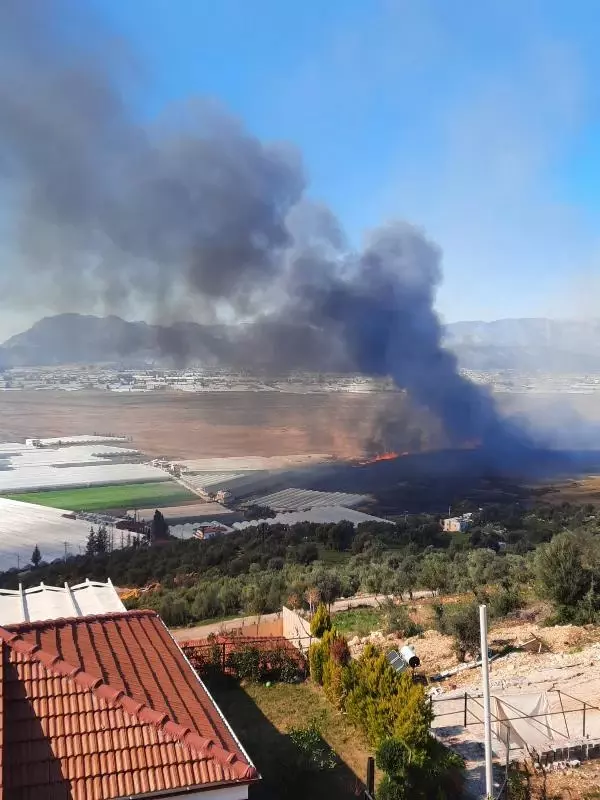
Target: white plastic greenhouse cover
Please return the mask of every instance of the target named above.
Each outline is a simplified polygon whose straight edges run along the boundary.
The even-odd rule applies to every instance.
[[[70,587],[65,583],[64,587],[47,586],[42,583],[38,586],[25,589],[21,587],[17,590],[0,589],[0,625],[5,625],[65,618],[124,611],[125,609],[110,579],[105,583],[88,580],[83,583]]]

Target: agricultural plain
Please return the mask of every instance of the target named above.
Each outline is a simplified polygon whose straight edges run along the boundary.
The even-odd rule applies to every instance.
[[[93,512],[111,510],[126,510],[151,506],[158,506],[195,499],[194,495],[175,482],[150,483],[117,485],[24,493],[8,495],[8,499],[68,510]]]

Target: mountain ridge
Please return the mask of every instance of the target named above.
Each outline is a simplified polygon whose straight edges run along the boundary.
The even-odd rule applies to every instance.
[[[7,339],[0,347],[0,368],[99,363],[129,365],[203,363],[209,365],[228,362],[239,338],[240,326],[212,325],[184,322],[168,326],[137,321],[131,322],[114,315],[104,317],[67,313],[42,318],[26,330]],[[567,372],[600,371],[600,321],[557,320],[533,317],[529,318],[508,318],[487,322],[475,320],[450,323],[444,327],[444,345],[456,354],[461,367],[474,370],[491,371],[512,369],[528,371]]]

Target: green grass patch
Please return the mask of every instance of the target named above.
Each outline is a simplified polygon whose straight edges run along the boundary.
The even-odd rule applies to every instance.
[[[164,506],[191,499],[195,496],[175,481],[92,487],[23,493],[6,495],[10,499],[74,511],[95,511],[157,507]]]
[[[209,686],[219,706],[235,731],[263,778],[263,782],[249,791],[251,800],[285,797],[292,798],[314,798],[318,800],[343,800],[357,796],[365,777],[367,758],[371,753],[362,735],[337,711],[329,704],[320,688],[309,682],[298,684],[275,684],[270,687],[260,684],[248,684],[243,687],[237,684]],[[339,758],[339,765],[332,771],[317,771],[306,776],[301,786],[290,785],[288,764],[293,763],[296,752],[295,745],[287,734],[293,728],[306,726],[316,719],[323,740],[332,748]]]
[[[351,553],[338,551],[325,548],[323,545],[318,546],[319,558],[320,561],[327,565],[337,565],[348,561],[351,557]]]
[[[382,624],[382,611],[378,608],[365,607],[363,608],[355,608],[338,612],[332,615],[332,621],[336,628],[347,637],[357,636],[366,636],[373,630],[380,629]]]

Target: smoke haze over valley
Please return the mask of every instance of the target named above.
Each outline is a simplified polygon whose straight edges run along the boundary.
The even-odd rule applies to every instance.
[[[115,59],[115,39],[86,9],[86,4],[55,0],[43,4],[8,0],[0,8],[0,50],[4,79],[0,95],[0,161],[5,167],[10,208],[10,234],[21,279],[8,275],[3,290],[15,306],[43,288],[56,309],[81,309],[100,296],[105,309],[117,313],[145,305],[158,328],[150,329],[113,321],[120,328],[115,343],[124,355],[150,345],[183,362],[200,346],[205,354],[229,366],[268,371],[303,370],[348,372],[392,377],[417,406],[427,408],[441,423],[450,443],[483,442],[503,449],[513,441],[488,394],[460,376],[454,356],[442,346],[442,328],[432,305],[441,279],[441,251],[420,229],[404,221],[391,221],[368,233],[360,251],[350,246],[332,210],[310,201],[300,155],[290,144],[262,143],[216,103],[193,98],[167,112],[160,121],[145,124],[134,112],[132,65],[138,60],[123,41]],[[186,319],[192,304],[211,328],[163,325]],[[223,336],[218,325],[238,323]],[[92,339],[102,351],[106,339],[92,335]],[[87,34],[86,49],[81,46],[77,32]]]

